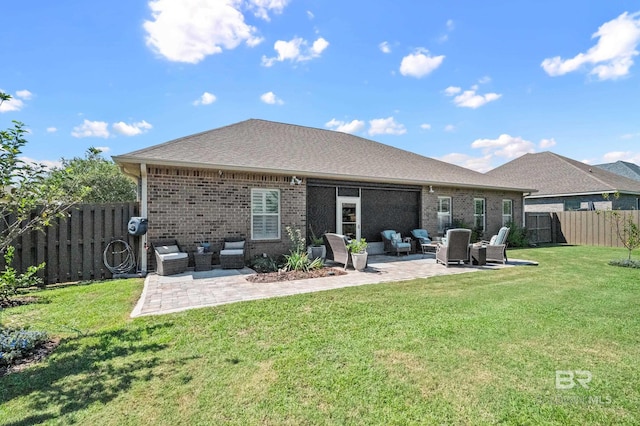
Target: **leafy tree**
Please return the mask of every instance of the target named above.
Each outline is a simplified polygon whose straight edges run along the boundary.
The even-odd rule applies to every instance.
[[[84,203],[128,202],[136,200],[136,188],[135,183],[125,176],[120,170],[116,164],[103,158],[99,148],[90,147],[86,152],[84,158],[75,157],[71,159],[62,159],[62,167],[54,170],[51,174],[50,181],[64,189],[68,193],[74,196]]]
[[[25,138],[27,131],[22,123],[18,121],[13,121],[13,126],[5,130],[0,130],[0,252],[5,253],[7,249],[18,236],[33,230],[40,230],[50,225],[52,220],[63,213],[72,206],[74,199],[59,187],[47,181],[48,172],[43,165],[26,162],[21,157],[22,149],[27,142]],[[10,95],[0,92],[0,104],[11,99]],[[61,175],[60,182],[65,179]]]

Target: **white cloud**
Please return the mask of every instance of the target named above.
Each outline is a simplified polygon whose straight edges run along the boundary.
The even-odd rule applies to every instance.
[[[453,101],[456,106],[461,107],[473,108],[474,109],[496,100],[502,96],[501,94],[493,93],[488,93],[484,95],[477,94],[478,86],[473,85],[470,90],[466,90],[459,94],[461,88],[451,86],[445,89],[445,94],[448,96],[458,95],[454,97]]]
[[[369,123],[370,127],[368,133],[371,137],[372,136],[380,134],[401,135],[406,133],[406,129],[404,125],[396,122],[393,116],[392,117],[384,118],[370,120]]]
[[[152,125],[147,122],[143,120],[143,121],[133,123],[129,124],[122,122],[113,123],[112,127],[115,132],[121,135],[128,136],[133,136],[145,133],[152,128]]]
[[[355,119],[350,122],[340,121],[334,118],[324,125],[336,131],[352,134],[356,133],[362,130],[365,126],[365,122],[361,120],[357,120]]]
[[[274,93],[270,91],[261,95],[260,98],[264,103],[274,105],[272,104],[276,104],[280,105],[284,104],[284,101],[278,98]]]
[[[489,76],[482,76],[478,81],[478,83],[483,84],[485,84],[491,82],[491,77]]]
[[[18,98],[12,97],[11,99],[4,101],[0,104],[0,113],[2,113],[14,111],[20,111],[24,106],[24,102]]]
[[[620,136],[621,139],[632,139],[638,137],[640,137],[640,133],[628,133]]]
[[[637,47],[640,42],[640,11],[630,15],[625,12],[618,17],[601,25],[596,33],[592,34],[592,39],[598,38],[598,42],[585,53],[579,53],[575,57],[563,60],[560,56],[545,59],[540,66],[551,76],[560,76],[583,68],[590,69],[589,74],[597,76],[598,80],[614,79],[627,75],[633,63],[633,57],[638,55]]]
[[[491,155],[486,155],[482,157],[473,157],[465,154],[457,153],[452,153],[439,158],[439,160],[449,163],[458,165],[481,173],[485,173],[493,168],[491,163],[492,157]]]
[[[546,149],[554,146],[557,144],[554,138],[549,138],[551,139],[542,139],[539,144],[539,147],[542,149]]]
[[[289,1],[283,0],[250,0],[247,4],[237,0],[204,1],[200,0],[149,0],[148,5],[152,13],[152,20],[144,21],[143,28],[147,32],[146,41],[147,46],[170,61],[193,63],[198,63],[208,56],[221,53],[223,49],[232,50],[244,42],[252,48],[263,40],[257,34],[257,28],[246,23],[240,7],[245,5],[258,16],[268,20],[268,10],[279,14]]]
[[[193,105],[197,106],[202,105],[208,105],[214,103],[217,99],[215,95],[211,93],[207,92],[204,92],[200,97],[200,98],[193,102]]]
[[[18,97],[25,100],[29,100],[31,99],[33,94],[28,90],[19,90],[17,91],[16,92],[16,97]]]
[[[388,42],[387,41],[383,41],[385,42],[380,43],[378,47],[379,47],[380,51],[386,54],[391,53],[391,48]]]
[[[55,127],[48,127],[46,130],[46,132],[50,133],[54,133],[57,132],[58,129]]]
[[[99,150],[103,153],[106,153],[110,151],[111,149],[110,147],[104,146],[96,146],[95,148]]]
[[[425,49],[420,48],[413,53],[406,56],[402,59],[400,67],[400,73],[404,76],[410,76],[418,78],[424,77],[439,67],[442,63],[445,57],[444,55],[436,56],[430,56],[429,51]]]
[[[444,129],[445,132],[452,132],[456,130],[456,129],[455,125],[451,124],[449,124],[445,126]]]
[[[421,128],[425,130],[430,130],[432,126],[430,125],[432,124],[424,123],[420,125],[420,129]]]
[[[82,125],[74,127],[71,133],[72,136],[77,138],[94,137],[108,138],[110,134],[108,130],[108,123],[100,121],[92,121],[85,119]]]
[[[452,19],[448,19],[450,20],[447,20],[446,25],[448,31],[453,31],[453,30],[455,27],[454,21]]]
[[[451,96],[456,95],[454,94],[460,93],[462,89],[460,87],[452,86],[448,86],[444,91],[446,95]]]
[[[274,50],[279,54],[275,57],[262,57],[262,66],[270,67],[276,62],[282,62],[286,60],[293,62],[303,62],[320,57],[321,53],[329,46],[329,42],[321,37],[314,41],[310,48],[307,41],[299,37],[295,37],[290,41],[277,40],[274,44]]]
[[[19,158],[25,163],[30,164],[35,166],[40,165],[44,166],[44,168],[48,170],[52,170],[56,168],[61,168],[63,164],[59,161],[51,160],[41,160],[39,161],[29,157],[23,157],[25,156]]]
[[[477,149],[482,149],[483,153],[507,158],[509,159],[519,157],[527,153],[531,153],[535,152],[535,144],[520,137],[516,137],[506,134],[502,134],[496,139],[476,139],[471,145],[472,148]]]
[[[603,159],[605,163],[620,161],[624,161],[633,163],[640,164],[640,152],[636,152],[636,153],[629,151],[624,152],[620,151],[615,151],[604,154]]]
[[[312,11],[308,11],[306,12],[309,19],[312,20],[316,17],[315,16]]]
[[[288,0],[249,0],[247,3],[249,9],[253,11],[255,16],[260,18],[266,21],[270,21],[269,12],[272,12],[276,14],[280,14],[290,1]]]

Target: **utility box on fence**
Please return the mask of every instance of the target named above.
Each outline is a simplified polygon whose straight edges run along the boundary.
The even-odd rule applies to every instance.
[[[131,217],[128,223],[128,230],[129,234],[136,236],[140,236],[146,234],[147,230],[148,219],[141,217]]]

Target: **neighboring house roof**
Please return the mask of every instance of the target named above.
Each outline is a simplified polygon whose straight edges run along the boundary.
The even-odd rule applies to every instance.
[[[533,188],[527,184],[521,187],[468,169],[406,151],[346,133],[255,119],[245,121],[181,138],[112,158],[130,173],[138,174],[140,163],[159,165],[206,168],[296,175],[300,176],[357,181],[484,188],[529,192]]]
[[[640,194],[640,183],[631,179],[610,172],[595,166],[589,165],[548,151],[540,153],[526,154],[486,173],[487,175],[516,185],[537,187],[538,192],[529,196],[533,198],[587,194],[610,193],[614,192]]]
[[[628,162],[622,161],[618,161],[614,163],[610,163],[595,165],[598,167],[613,173],[635,180],[640,181],[640,167],[636,164]]]

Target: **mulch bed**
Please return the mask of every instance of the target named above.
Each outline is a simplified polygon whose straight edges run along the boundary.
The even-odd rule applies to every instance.
[[[266,273],[260,273],[247,277],[247,280],[251,282],[265,283],[282,281],[286,281],[333,276],[345,275],[346,271],[335,268],[324,267],[324,268],[307,272],[301,271],[274,272]]]
[[[0,366],[0,377],[13,373],[21,371],[41,361],[54,351],[61,341],[58,337],[42,344],[36,348],[26,357],[15,361],[14,364],[7,366]],[[29,296],[17,297],[0,301],[0,311],[4,309],[29,304],[36,303],[40,300],[37,297]]]
[[[41,361],[54,351],[60,342],[60,338],[56,338],[44,343],[33,350],[34,351],[25,358],[18,360],[12,365],[0,367],[0,377],[13,373],[19,372]]]
[[[0,310],[7,308],[19,306],[38,302],[39,299],[37,297],[29,296],[19,297],[12,298],[8,300],[0,300]]]

